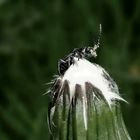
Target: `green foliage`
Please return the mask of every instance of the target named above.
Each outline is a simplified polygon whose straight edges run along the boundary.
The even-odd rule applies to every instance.
[[[140,46],[140,25],[140,12],[139,8],[140,4],[140,0],[119,0],[107,1],[91,0],[85,1],[77,0],[73,1],[43,0],[38,1],[28,0],[1,0],[0,3],[0,140],[44,140],[49,138],[46,118],[47,100],[47,96],[42,96],[46,89],[45,83],[50,81],[53,74],[57,73],[57,61],[75,47],[79,47],[87,45],[92,46],[97,39],[99,23],[102,23],[103,28],[103,32],[101,46],[98,52],[97,62],[108,70],[119,85],[121,94],[131,103],[128,107],[124,106],[124,117],[130,134],[134,140],[140,140],[140,131],[139,121],[140,113],[140,95],[139,90],[140,78]]]

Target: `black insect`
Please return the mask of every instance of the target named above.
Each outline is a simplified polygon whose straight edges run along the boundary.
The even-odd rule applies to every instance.
[[[65,57],[66,58],[60,59],[60,61],[58,63],[58,71],[60,75],[64,75],[64,74],[69,67],[73,64],[74,64],[74,58],[83,59],[81,58],[86,58],[86,59],[91,57],[93,57],[91,56],[96,57],[96,49],[97,49],[99,45],[94,46],[96,47],[91,47],[79,48],[75,48],[70,54]]]
[[[59,60],[58,65],[58,71],[59,75],[64,75],[64,74],[69,67],[73,64],[74,64],[74,58],[76,58],[80,59],[85,58],[87,59],[91,57],[95,57],[97,56],[96,53],[96,49],[99,47],[101,34],[102,30],[101,24],[100,23],[99,30],[99,36],[97,44],[94,45],[94,47],[88,47],[80,48],[76,48],[68,55],[62,59]]]

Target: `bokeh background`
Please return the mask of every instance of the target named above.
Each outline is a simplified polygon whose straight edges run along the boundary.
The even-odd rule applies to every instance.
[[[140,140],[140,0],[103,0],[105,1],[97,0],[41,0],[37,1],[29,0],[0,0],[0,140],[47,140],[49,137],[46,118],[48,97],[43,95],[48,87],[44,84],[51,80],[54,74],[57,74],[57,60],[63,57],[76,47],[93,46],[95,42],[97,42],[99,30],[99,25],[101,22],[103,30],[100,48],[98,50],[98,58],[93,61],[103,66],[115,80],[119,86],[120,91],[123,97],[128,100],[129,104],[127,105],[123,103],[122,108],[124,119],[129,132],[133,140]]]

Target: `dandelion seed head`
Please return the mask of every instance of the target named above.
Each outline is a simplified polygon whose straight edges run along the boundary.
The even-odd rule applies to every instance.
[[[74,60],[74,64],[72,65],[71,65],[62,78],[62,82],[64,82],[66,80],[68,81],[71,95],[71,99],[75,92],[75,85],[77,84],[81,85],[82,91],[85,91],[85,83],[88,82],[92,84],[92,85],[100,90],[107,101],[111,106],[113,100],[121,100],[125,101],[124,99],[119,96],[119,93],[118,88],[116,84],[105,70],[100,66],[94,63],[92,63],[85,59],[79,59],[79,61],[76,57]],[[114,82],[112,83],[113,89],[110,85],[111,82]],[[108,80],[107,78],[108,76]]]

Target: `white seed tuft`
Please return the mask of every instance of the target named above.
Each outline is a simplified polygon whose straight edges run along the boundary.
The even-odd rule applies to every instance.
[[[85,59],[79,59],[79,61],[76,57],[74,60],[74,64],[71,65],[64,75],[62,79],[62,83],[63,82],[66,80],[67,80],[69,84],[70,90],[71,100],[73,96],[75,91],[75,85],[78,84],[82,86],[83,91],[85,91],[85,83],[87,82],[91,83],[94,87],[98,88],[102,93],[102,94],[110,106],[113,102],[111,101],[118,100],[126,101],[121,97],[120,98],[119,93],[118,88],[116,84],[105,70],[100,66],[94,63],[92,63]],[[111,87],[111,83],[112,85],[114,87]]]

